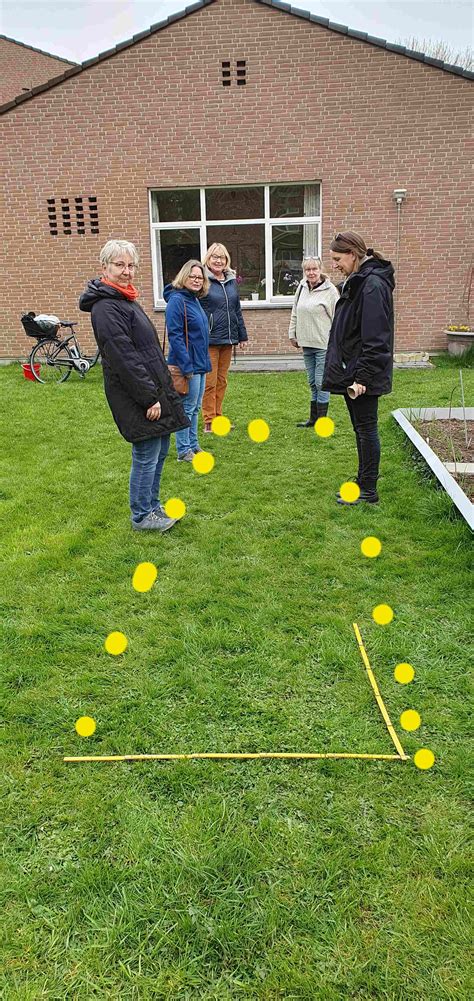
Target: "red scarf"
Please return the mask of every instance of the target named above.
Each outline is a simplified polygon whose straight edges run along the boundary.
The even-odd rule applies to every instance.
[[[102,283],[107,285],[117,290],[123,294],[125,298],[131,301],[135,300],[139,295],[139,290],[130,283],[125,287],[123,287],[103,277],[101,279]]]

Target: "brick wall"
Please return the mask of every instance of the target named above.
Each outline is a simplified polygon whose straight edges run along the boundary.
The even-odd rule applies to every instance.
[[[0,106],[18,96],[25,90],[29,90],[59,75],[74,64],[31,47],[0,36]]]
[[[0,331],[0,358],[24,354],[28,346],[18,319],[26,307],[80,320],[81,342],[89,328],[89,318],[78,311],[77,301],[87,279],[98,273],[98,251],[108,237],[124,237],[136,243],[141,253],[139,280],[145,310],[153,312],[148,191],[152,187],[322,181],[323,250],[337,230],[348,228],[361,232],[370,244],[395,261],[397,218],[392,189],[403,187],[409,192],[402,211],[396,350],[439,349],[445,346],[442,332],[448,322],[462,322],[461,303],[467,268],[466,231],[472,191],[467,182],[468,81],[250,0],[218,0],[12,110],[2,117],[7,163],[4,252],[10,265],[8,301]],[[98,198],[100,235],[49,236],[47,198],[91,196]],[[287,351],[288,309],[246,309],[251,348],[255,353]],[[247,60],[247,86],[221,86],[221,60]]]

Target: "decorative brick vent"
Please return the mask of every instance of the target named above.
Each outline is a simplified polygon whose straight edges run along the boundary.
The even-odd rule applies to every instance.
[[[241,86],[246,84],[246,60],[238,60],[236,63],[236,67],[237,85]]]
[[[47,199],[47,207],[50,235],[57,236],[59,231],[58,214],[60,214],[63,235],[73,235],[73,231],[79,235],[85,235],[89,230],[91,234],[99,234],[98,204],[96,196],[78,196],[73,199],[66,197],[59,199],[51,198]]]
[[[230,61],[223,61],[221,64],[222,82],[223,87],[229,87],[231,84],[231,66]]]
[[[235,81],[238,86],[246,85],[247,80],[246,77],[246,60],[236,60],[235,67]],[[230,87],[232,83],[232,76],[231,61],[222,61],[221,66],[221,73],[222,85],[226,87]]]

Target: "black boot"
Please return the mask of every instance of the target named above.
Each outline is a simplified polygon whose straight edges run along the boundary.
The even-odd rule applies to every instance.
[[[325,404],[317,403],[317,420],[318,418],[326,416],[328,411],[329,403],[323,403]]]
[[[311,401],[310,410],[310,417],[307,421],[303,422],[298,422],[296,426],[299,427],[314,427],[318,415],[317,410],[318,405],[316,401]]]

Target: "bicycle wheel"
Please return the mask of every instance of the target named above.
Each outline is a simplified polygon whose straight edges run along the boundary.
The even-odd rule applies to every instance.
[[[30,356],[30,365],[37,381],[44,384],[51,384],[64,382],[68,379],[74,366],[72,356],[68,347],[53,341],[45,341],[37,343]],[[35,364],[39,367],[38,371],[34,368]]]

